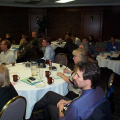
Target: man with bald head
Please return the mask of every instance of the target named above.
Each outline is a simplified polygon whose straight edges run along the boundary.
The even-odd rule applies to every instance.
[[[31,42],[32,46],[38,46],[38,41],[37,34],[34,30],[32,33],[32,38]]]

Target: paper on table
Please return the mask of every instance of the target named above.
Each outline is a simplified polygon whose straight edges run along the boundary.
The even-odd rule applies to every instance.
[[[40,79],[36,78],[36,80],[32,81],[30,80],[28,81],[28,79],[29,77],[27,77],[21,80],[22,82],[24,82],[30,85],[35,85],[36,83],[43,81],[43,80],[40,80]],[[31,76],[30,76],[31,77]]]
[[[63,79],[59,76],[55,76],[52,78],[57,79]],[[64,73],[65,76],[70,77],[72,75],[70,74]]]
[[[63,79],[59,76],[55,76],[55,77],[52,78],[54,79]]]

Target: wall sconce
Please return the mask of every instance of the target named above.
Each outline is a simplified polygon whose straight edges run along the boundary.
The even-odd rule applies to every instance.
[[[93,16],[91,16],[90,19],[91,22],[93,22]]]

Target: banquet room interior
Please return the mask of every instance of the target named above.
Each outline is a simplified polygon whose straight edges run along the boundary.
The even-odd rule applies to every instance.
[[[94,37],[96,42],[95,46],[99,53],[104,52],[106,43],[107,43],[112,35],[116,36],[116,39],[118,39],[118,43],[119,47],[118,51],[120,51],[120,0],[99,0],[101,1],[95,0],[74,0],[70,2],[66,3],[63,3],[55,2],[59,0],[1,0],[0,3],[0,38],[4,40],[6,33],[10,33],[13,41],[14,46],[15,45],[19,45],[21,39],[21,35],[23,34],[28,35],[30,39],[32,38],[32,34],[30,34],[34,31],[38,33],[37,34],[38,38],[46,37],[50,37],[52,41],[57,41],[60,37],[63,41],[64,40],[66,32],[69,32],[73,34],[82,40],[82,38],[91,35],[95,36]],[[102,86],[104,90],[108,82],[110,76],[114,71],[115,76],[113,84],[114,96],[114,103],[115,108],[114,112],[112,116],[114,120],[120,120],[120,95],[119,97],[120,91],[120,64],[115,63],[116,66],[119,67],[117,70],[114,68],[112,70],[111,66],[108,67],[100,65],[99,66],[101,70],[101,86]],[[42,111],[37,112],[39,113],[35,113],[34,117],[29,120],[35,120],[44,119],[42,115]],[[71,58],[69,62],[68,60],[68,67],[73,70],[74,66]],[[41,24],[38,24],[39,20],[41,20]],[[39,29],[42,27],[43,25],[43,29]],[[99,64],[97,60],[99,59],[96,59],[97,63]]]

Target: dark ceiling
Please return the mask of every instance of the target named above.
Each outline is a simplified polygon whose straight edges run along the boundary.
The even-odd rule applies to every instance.
[[[24,7],[32,7],[36,8],[51,7],[68,7],[83,6],[109,6],[113,5],[112,6],[116,5],[120,5],[120,0],[76,0],[72,2],[64,3],[65,4],[61,3],[56,3],[54,2],[58,0],[0,0],[0,6],[9,6]]]

